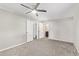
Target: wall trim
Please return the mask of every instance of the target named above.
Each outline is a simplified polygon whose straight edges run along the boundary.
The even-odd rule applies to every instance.
[[[70,42],[62,40],[50,39],[51,40],[58,41],[70,44],[75,44],[72,42]]]
[[[62,39],[52,38],[48,37],[50,38],[47,39],[56,40],[65,42],[74,43],[73,41],[67,41]]]
[[[25,44],[27,42],[25,42],[15,45],[5,48],[1,49],[0,52],[13,48],[14,48],[21,45]]]

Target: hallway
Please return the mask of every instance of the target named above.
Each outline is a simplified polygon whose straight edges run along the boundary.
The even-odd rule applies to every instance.
[[[77,55],[77,52],[75,48],[72,43],[65,42],[59,41],[48,39],[40,39],[36,40],[31,41],[33,42],[26,43],[24,44],[11,49],[6,50],[1,52],[0,53],[1,56],[73,56]]]

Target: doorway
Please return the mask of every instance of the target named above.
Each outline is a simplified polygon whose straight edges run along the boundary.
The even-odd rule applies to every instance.
[[[33,39],[38,39],[39,37],[39,26],[37,25],[39,25],[37,21],[33,23]]]
[[[39,38],[48,38],[49,36],[49,26],[48,28],[49,24],[47,23],[39,23]]]
[[[49,32],[47,31],[45,31],[45,37],[48,38],[49,36]]]
[[[44,30],[44,34],[45,38],[48,38],[49,36],[49,24],[47,23],[42,24],[45,26],[43,26]]]
[[[33,26],[33,39],[37,39],[37,23],[34,23]]]

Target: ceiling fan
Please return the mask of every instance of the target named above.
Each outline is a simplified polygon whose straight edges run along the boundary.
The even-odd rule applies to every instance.
[[[40,4],[41,3],[36,3],[35,7],[33,8],[30,7],[23,4],[19,4],[22,6],[31,10],[32,11],[30,11],[24,14],[32,13],[30,12],[35,11],[37,12],[35,13],[37,17],[38,15],[37,11],[38,12],[47,12],[47,10],[45,10],[37,9]]]

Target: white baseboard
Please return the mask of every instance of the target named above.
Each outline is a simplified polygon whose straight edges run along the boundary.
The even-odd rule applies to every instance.
[[[0,52],[13,48],[14,48],[21,45],[25,44],[27,42],[25,42],[15,45],[11,46],[7,48],[1,49]]]
[[[73,41],[69,41],[57,38],[48,38],[52,40],[57,40],[67,42],[73,43]]]

